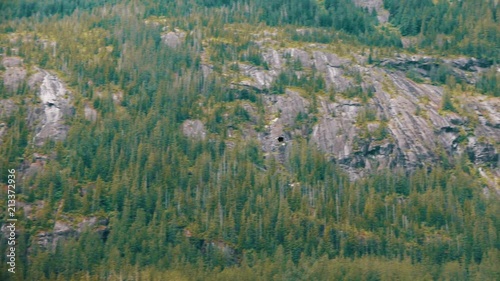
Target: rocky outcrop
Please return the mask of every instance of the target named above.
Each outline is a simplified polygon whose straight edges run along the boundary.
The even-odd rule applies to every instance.
[[[17,57],[6,57],[2,59],[2,63],[6,70],[3,74],[3,82],[6,89],[10,91],[16,91],[25,79],[28,71],[24,68],[22,59]]]
[[[55,76],[44,70],[38,70],[45,75],[38,90],[37,95],[41,103],[40,105],[29,109],[28,116],[28,124],[35,129],[34,144],[38,146],[42,145],[48,140],[60,141],[65,139],[69,128],[65,123],[65,118],[72,116],[74,113],[74,109],[71,103],[72,95],[65,87],[61,80]]]
[[[274,80],[278,73],[277,71],[273,70],[269,71],[261,69],[263,68],[241,63],[238,65],[240,72],[245,76],[250,78],[248,79],[242,79],[238,84],[242,86],[248,86],[256,89],[261,91],[269,88]]]
[[[474,138],[469,138],[469,144],[467,147],[467,152],[471,160],[476,164],[485,164],[490,165],[495,167],[498,166],[499,156],[495,148],[492,144],[483,142],[479,142]]]
[[[300,62],[301,66],[306,67],[311,67],[311,58],[308,52],[305,51],[300,49],[294,48],[289,48],[284,51],[284,55],[290,57],[290,59]]]
[[[123,100],[123,92],[119,91],[112,94],[112,96],[113,102],[117,105],[121,104]]]
[[[478,74],[492,65],[489,61],[472,58],[443,59],[443,60],[428,56],[412,55],[414,56],[399,55],[393,58],[383,59],[380,62],[380,66],[391,68],[406,72],[411,71],[418,73],[421,77],[428,78],[432,75],[439,75],[439,72],[454,76],[457,81],[464,81],[470,84],[475,84],[478,78]]]
[[[7,131],[7,128],[5,123],[1,122],[3,123],[0,123],[0,145],[2,145],[3,141],[2,142],[3,134],[4,136]]]
[[[477,164],[488,163],[495,166],[498,161],[498,152],[492,143],[478,143],[470,137],[468,145],[462,143],[467,134],[487,136],[492,138],[493,143],[500,141],[500,131],[495,126],[484,121],[473,127],[468,118],[453,112],[443,112],[441,109],[443,89],[439,87],[416,83],[401,74],[379,69],[372,69],[367,80],[374,85],[376,90],[372,99],[365,105],[341,99],[335,102],[322,101],[322,117],[314,128],[312,139],[321,149],[333,156],[336,161],[351,168],[359,168],[359,174],[377,167],[403,167],[411,170],[425,163],[435,163],[439,158],[441,148],[451,156],[467,150],[472,161]],[[497,120],[500,113],[483,105],[482,111],[488,111],[488,120]],[[371,112],[371,120],[363,120],[367,110]],[[388,82],[393,89],[385,88]]]
[[[103,217],[99,218],[94,216],[90,217],[78,218],[63,216],[60,219],[56,220],[51,228],[36,233],[33,237],[32,245],[28,250],[28,252],[32,250],[33,245],[37,245],[43,249],[54,251],[58,243],[80,236],[84,231],[91,231],[97,233],[101,239],[105,240],[111,230],[108,219]],[[21,201],[17,201],[16,204],[17,209],[23,213],[25,218],[31,220],[39,219],[40,213],[43,210],[46,203],[43,201],[39,200],[33,203],[26,203]],[[4,237],[9,234],[6,228],[6,224],[2,224],[0,231],[0,236]]]
[[[18,109],[18,107],[13,101],[9,99],[4,99],[6,100],[0,100],[0,118],[4,118],[9,117],[15,113]]]
[[[169,32],[166,32],[168,33],[162,35],[161,37],[164,43],[168,46],[172,48],[176,48],[180,46],[183,43],[187,33],[177,30]]]
[[[186,120],[182,125],[182,131],[185,136],[190,138],[197,139],[201,139],[201,140],[205,139],[207,133],[204,124],[199,120]]]
[[[269,66],[274,70],[281,70],[282,66],[283,60],[280,53],[276,50],[271,48],[268,48],[263,50],[262,54],[264,61],[268,62]]]
[[[85,104],[84,109],[84,115],[85,119],[90,120],[88,121],[95,122],[97,119],[97,111],[92,107],[88,104]]]
[[[317,45],[300,48],[273,49],[262,43],[262,58],[270,68],[239,63],[239,75],[245,77],[236,84],[254,88],[261,93],[266,105],[265,117],[267,122],[264,132],[258,134],[264,153],[277,155],[283,160],[295,137],[303,137],[315,144],[335,161],[344,166],[355,178],[373,170],[396,167],[412,170],[426,164],[437,163],[444,152],[450,156],[466,153],[475,164],[497,167],[498,155],[496,144],[500,143],[500,100],[494,98],[482,99],[472,96],[460,97],[460,107],[457,112],[444,111],[442,107],[444,91],[443,87],[427,84],[431,80],[425,78],[435,75],[438,68],[468,83],[475,83],[480,72],[490,66],[489,62],[470,58],[460,58],[444,60],[426,56],[397,55],[392,58],[382,59],[375,65],[365,65],[367,59],[358,54],[349,59],[334,54]],[[313,71],[323,77],[327,91],[332,88],[337,93],[334,100],[324,95],[316,95],[316,109],[311,109],[310,93],[299,94],[303,89],[287,89],[284,94],[270,95],[267,91],[281,72],[291,69],[304,76]],[[295,123],[298,116],[311,125],[310,129],[297,127]],[[419,83],[409,78],[409,71],[417,72],[422,78]],[[362,98],[355,92],[361,89],[366,98]],[[318,113],[308,114],[313,111]]]
[[[34,152],[32,161],[25,161],[25,162],[21,168],[23,178],[29,178],[33,176],[37,173],[43,170],[43,169],[47,162],[49,158],[49,156],[37,153],[35,153]]]
[[[101,239],[106,240],[110,231],[108,219],[99,219],[96,217],[88,217],[79,222],[64,221],[60,220],[56,221],[52,229],[47,231],[42,231],[35,235],[35,243],[42,248],[53,251],[59,243],[72,238],[77,237],[82,233],[89,230],[97,232]]]
[[[326,86],[334,89],[338,91],[344,91],[352,85],[350,79],[344,75],[344,67],[349,65],[350,61],[346,59],[341,58],[334,54],[321,51],[313,51],[311,54],[301,49],[291,48],[279,51],[271,48],[263,49],[262,57],[270,67],[269,71],[262,67],[240,63],[238,65],[239,72],[245,78],[240,78],[236,85],[251,87],[261,91],[269,89],[277,77],[285,68],[283,65],[284,61],[288,61],[291,64],[295,65],[295,74],[299,77],[304,74],[300,71],[303,67],[309,69],[314,68],[324,74]]]
[[[44,80],[45,74],[45,73],[41,71],[37,71],[35,74],[31,75],[28,79],[28,85],[30,89],[36,91],[41,85]]]
[[[10,99],[6,99],[4,100],[0,100],[0,145],[3,143],[2,139],[5,134],[7,133],[7,123],[2,121],[2,120],[11,116],[18,110],[18,106],[11,100]]]
[[[261,141],[263,150],[267,153],[278,153],[282,161],[285,153],[287,142],[291,139],[292,135],[303,134],[299,127],[298,130],[294,130],[294,126],[299,115],[300,114],[306,115],[308,111],[309,102],[296,91],[287,88],[284,95],[266,95],[265,100],[267,111],[266,116],[268,119],[268,123],[265,127],[265,131],[258,136],[260,141]]]
[[[28,115],[27,116],[28,125],[34,130],[33,142],[37,146],[41,146],[48,140],[60,141],[65,139],[69,128],[66,124],[65,119],[74,115],[75,110],[72,104],[72,95],[66,88],[61,80],[56,76],[47,71],[35,67],[36,72],[26,80],[26,70],[22,65],[22,59],[15,57],[5,57],[2,62],[6,70],[3,75],[5,87],[9,90],[16,90],[23,83],[27,83],[30,90],[35,91],[38,98],[34,103],[26,98]],[[0,100],[0,119],[10,116],[17,111],[18,107],[11,99]],[[91,109],[85,108],[85,117],[95,121],[96,115]],[[0,122],[2,125],[0,131],[0,140],[7,130],[5,122]]]
[[[193,233],[190,229],[184,228],[180,229],[183,234],[190,242],[193,245],[204,254],[211,254],[217,252],[225,259],[226,263],[231,264],[239,263],[241,259],[241,251],[231,244],[221,240],[207,240],[203,238],[198,237],[197,233]]]

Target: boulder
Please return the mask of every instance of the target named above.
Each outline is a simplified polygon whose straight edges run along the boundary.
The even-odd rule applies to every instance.
[[[164,43],[168,46],[172,48],[176,48],[180,46],[183,43],[187,33],[176,30],[177,31],[173,32],[172,31],[162,35],[161,37]]]
[[[185,136],[190,138],[197,139],[201,139],[201,140],[205,139],[207,134],[206,131],[204,124],[199,120],[186,120],[182,125],[182,131]]]

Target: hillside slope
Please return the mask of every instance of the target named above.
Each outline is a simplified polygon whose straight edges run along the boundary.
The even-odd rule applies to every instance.
[[[9,273],[5,254],[0,257],[0,280],[414,280],[497,280],[499,275],[500,245],[500,177],[499,156],[500,130],[499,9],[495,1],[312,1],[297,0],[235,1],[216,0],[166,1],[93,0],[81,2],[26,0],[0,3],[0,172],[3,199],[8,197],[8,172],[16,169],[16,275]],[[9,235],[6,204],[1,204],[0,251],[7,252]]]

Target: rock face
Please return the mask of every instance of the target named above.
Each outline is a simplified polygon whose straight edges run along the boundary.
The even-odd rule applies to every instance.
[[[252,87],[259,90],[263,90],[269,88],[279,72],[272,70],[271,71],[263,70],[261,68],[241,63],[238,66],[241,73],[245,76],[249,77],[251,79],[244,79],[238,83],[239,85]]]
[[[97,119],[97,111],[88,104],[85,104],[84,109],[84,115],[85,119],[90,120],[88,121],[95,122]]]
[[[441,71],[447,71],[449,75],[451,75],[455,77],[457,81],[464,81],[470,84],[476,84],[478,77],[478,73],[491,66],[490,62],[473,58],[468,58],[446,59],[442,60],[427,56],[413,55],[414,56],[399,55],[393,58],[385,59],[380,61],[380,66],[391,68],[406,72],[410,70],[424,78],[428,78],[434,73]]]
[[[441,149],[450,156],[467,150],[471,160],[477,164],[487,164],[496,167],[498,160],[498,152],[493,144],[500,141],[500,126],[496,126],[500,111],[490,108],[499,102],[478,103],[473,100],[464,100],[466,109],[477,111],[470,116],[476,115],[480,117],[478,124],[473,126],[469,117],[465,117],[453,112],[441,111],[443,88],[417,83],[408,79],[402,74],[374,68],[363,80],[375,86],[374,97],[364,104],[340,98],[333,102],[321,98],[321,118],[314,128],[311,140],[341,164],[358,170],[361,175],[366,170],[389,167],[402,167],[411,170],[424,164],[438,161]],[[477,142],[474,136],[489,136],[491,142]],[[481,119],[481,114],[488,114],[487,118]],[[392,87],[383,86],[388,84]]]
[[[56,221],[51,231],[42,231],[38,233],[35,237],[35,243],[44,249],[51,250],[55,250],[57,244],[61,242],[74,237],[78,237],[81,233],[89,229],[98,233],[100,238],[105,240],[110,230],[108,226],[109,222],[107,219],[103,219],[99,220],[95,217],[91,217],[89,218],[85,218],[80,222],[76,224],[64,221]]]
[[[257,135],[265,153],[277,155],[280,160],[284,159],[295,138],[300,137],[308,140],[345,168],[355,178],[374,170],[397,167],[409,170],[439,161],[443,153],[451,157],[465,153],[474,164],[488,166],[497,171],[499,158],[497,145],[500,141],[500,99],[477,96],[456,96],[456,111],[445,111],[442,107],[445,90],[442,86],[430,85],[430,78],[437,69],[444,70],[459,81],[474,84],[482,71],[492,66],[490,62],[469,58],[460,58],[444,60],[431,57],[400,55],[384,59],[374,65],[366,65],[367,59],[359,54],[351,54],[349,59],[326,50],[326,46],[312,45],[301,48],[287,48],[279,49],[260,43],[262,59],[267,63],[267,67],[238,63],[239,75],[235,88],[242,86],[253,88],[260,93],[265,105],[265,130]],[[325,91],[335,91],[334,98],[324,93],[308,93],[302,88],[287,88],[283,94],[271,95],[268,91],[282,71],[289,71],[295,65],[295,74],[304,75],[314,72],[324,79]],[[420,75],[420,83],[408,78],[410,70]],[[363,99],[359,94],[360,89],[366,95]]]
[[[42,168],[46,165],[48,158],[49,160],[49,156],[36,153],[34,153],[32,161],[26,161],[21,169],[23,173],[23,178],[29,178],[36,174],[44,169]]]
[[[174,31],[176,32],[172,31],[162,35],[161,37],[164,43],[168,46],[172,48],[176,48],[180,46],[183,42],[185,38],[186,34],[185,32],[182,32],[178,30]]]
[[[81,219],[76,219],[65,216],[64,220],[56,220],[52,228],[43,231],[39,231],[35,236],[34,234],[32,245],[37,245],[43,249],[54,251],[58,243],[62,242],[69,239],[80,236],[85,231],[92,231],[97,233],[101,239],[105,240],[111,230],[109,226],[109,220],[106,218],[88,217]],[[24,214],[27,219],[34,219],[36,211],[43,209],[45,202],[41,201],[41,200],[31,204],[25,203],[20,201],[16,202],[16,206],[18,209],[22,209]],[[0,236],[6,237],[9,233],[6,228],[7,224],[2,224],[0,231]],[[28,250],[29,251],[33,250],[31,246]]]
[[[4,85],[8,91],[16,91],[25,79],[27,74],[27,70],[23,66],[22,59],[17,57],[5,57],[2,61],[3,66],[6,68],[5,72],[3,76]]]
[[[7,131],[7,125],[4,121],[3,123],[2,120],[11,116],[18,110],[18,106],[11,100],[10,99],[6,99],[4,100],[0,100],[0,146],[3,142],[2,141],[3,136]]]
[[[65,87],[61,80],[47,71],[36,68],[37,72],[26,79],[26,70],[22,65],[22,59],[15,57],[5,57],[2,62],[6,70],[3,76],[5,86],[8,90],[15,91],[21,84],[26,82],[30,89],[36,92],[38,98],[41,104],[28,105],[28,114],[27,118],[28,124],[35,131],[34,136],[34,145],[41,146],[48,140],[60,141],[65,139],[69,128],[65,123],[65,118],[74,115],[74,109],[71,103],[72,95]],[[10,99],[0,100],[0,120],[13,115],[18,109],[16,103]],[[0,121],[0,144],[1,138],[7,131],[7,127],[5,123]],[[87,108],[85,117],[95,120],[95,116]]]
[[[3,142],[2,140],[3,136],[6,132],[7,131],[6,124],[4,123],[0,123],[0,144],[1,146]]]
[[[48,140],[60,141],[65,139],[69,128],[65,125],[64,118],[74,115],[74,109],[71,103],[71,93],[66,89],[61,81],[55,76],[44,70],[39,70],[44,76],[37,94],[41,102],[41,106],[30,108],[28,115],[28,121],[29,125],[35,128],[35,134],[34,141],[35,145],[40,146],[44,144]]]
[[[296,132],[292,129],[296,123],[297,117],[301,114],[306,115],[308,111],[309,102],[301,96],[298,92],[288,89],[287,88],[284,95],[266,95],[265,100],[267,108],[266,116],[269,118],[268,125],[265,126],[265,131],[258,136],[262,144],[262,149],[267,153],[279,153],[280,160],[284,160],[287,143],[291,138],[292,134],[302,134],[300,130]]]
[[[17,105],[11,100],[10,99],[6,99],[4,100],[0,100],[0,118],[3,118],[8,117],[15,113],[18,109]]]
[[[196,139],[205,139],[206,135],[206,130],[203,124],[200,120],[186,120],[182,125],[182,130],[185,136]]]

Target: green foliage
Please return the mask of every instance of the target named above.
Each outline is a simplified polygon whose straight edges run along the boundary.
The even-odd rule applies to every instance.
[[[406,72],[406,77],[418,83],[423,83],[424,81],[421,74],[415,69],[410,69],[410,70]]]
[[[439,64],[439,66],[432,66],[430,72],[429,71],[429,76],[432,82],[440,84],[445,84],[447,81],[448,77],[452,75],[452,71],[451,67],[445,64]]]
[[[281,72],[271,85],[269,92],[272,94],[283,94],[286,88],[293,87],[301,88],[308,94],[312,96],[319,92],[322,92],[326,88],[325,84],[324,79],[320,74],[314,73],[308,75],[304,73],[296,74],[300,72],[298,72],[293,69],[288,69]]]
[[[91,10],[105,4],[110,5],[117,3],[119,1],[115,0],[110,1],[108,0],[72,1],[68,2],[63,0],[48,0],[43,2],[34,0],[22,0],[18,1],[0,1],[0,17],[3,19],[9,19],[35,16],[40,17],[56,16],[60,17],[69,15],[75,11],[75,9],[84,10]]]
[[[500,71],[494,69],[494,68],[484,73],[482,73],[479,80],[476,85],[476,87],[481,93],[492,96],[499,97],[500,95]]]
[[[364,103],[366,103],[369,99],[373,97],[374,91],[371,87],[365,90],[360,86],[351,86],[344,91],[343,90],[342,95],[349,99],[359,98]]]
[[[204,55],[224,66],[241,60],[265,68],[258,46],[250,43],[247,35],[235,35],[232,42],[213,41],[207,49],[202,40],[225,32],[226,23],[266,23],[273,26],[296,25],[290,33],[296,41],[329,43],[346,38],[375,45],[399,46],[399,37],[384,27],[376,28],[375,15],[355,6],[351,1],[256,1],[244,4],[240,1],[82,1],[71,2],[43,1],[0,1],[1,32],[27,33],[57,39],[56,55],[29,41],[0,39],[10,53],[16,47],[25,62],[63,73],[80,104],[91,103],[101,116],[96,123],[75,118],[65,141],[58,144],[49,143],[43,149],[54,152],[40,170],[23,180],[19,191],[20,201],[46,203],[31,214],[34,219],[19,221],[19,279],[34,280],[142,279],[147,280],[376,280],[385,279],[404,280],[420,276],[424,279],[498,279],[499,231],[499,201],[485,198],[481,191],[483,186],[465,159],[442,158],[448,162],[429,169],[421,168],[411,174],[395,171],[382,171],[357,181],[350,181],[340,168],[304,139],[291,140],[279,148],[285,150],[283,162],[271,153],[264,155],[258,141],[235,137],[229,141],[225,136],[229,127],[243,127],[255,117],[241,103],[250,103],[260,113],[265,106],[258,91],[233,89],[219,72],[207,76],[200,70]],[[21,111],[4,121],[8,129],[0,149],[0,176],[5,179],[5,167],[27,167],[21,160],[32,156],[32,132],[26,120],[27,111]],[[70,237],[51,251],[37,245],[39,231],[49,231],[57,220],[75,220],[103,214],[110,220],[109,235],[104,237],[101,229],[86,229],[78,238]],[[292,70],[282,72],[271,87],[271,93],[280,94],[288,87],[300,87],[315,103],[315,95],[325,90],[324,78],[313,71],[296,74],[303,67],[297,62]],[[388,4],[408,9],[391,8],[391,13],[406,14],[393,20],[407,35],[425,33],[429,26],[422,27],[428,15],[410,15],[408,8],[421,9],[432,4],[428,1],[393,1]],[[161,41],[162,27],[143,23],[151,14],[168,16],[169,26],[190,31],[180,48],[167,48]],[[465,35],[456,48],[461,52],[475,55],[479,43],[494,43],[496,29],[490,26],[496,16],[485,21],[485,38],[469,45]],[[203,119],[209,137],[197,140],[185,137],[179,129],[186,119]],[[485,93],[496,95],[498,75],[489,71],[477,85]],[[313,104],[310,112],[297,114],[296,129],[310,130],[316,121]],[[342,93],[349,98],[358,98],[365,102],[373,96],[373,89],[355,86]],[[432,70],[431,80],[445,84],[451,70],[443,65]],[[9,93],[0,85],[1,98],[21,98],[33,94],[25,84],[15,93]],[[383,120],[370,137],[380,141],[387,136],[387,125]],[[376,111],[368,108],[358,117],[363,124],[376,121]],[[459,30],[448,25],[448,34],[473,34],[468,25]],[[5,257],[0,257],[0,280],[8,280]],[[447,91],[443,99],[443,110],[454,110],[450,95]],[[357,86],[362,79],[361,73],[351,73]],[[469,10],[463,8],[465,23],[470,23]],[[7,242],[0,238],[0,252],[5,252]],[[304,32],[296,31],[299,24],[312,28]],[[447,4],[438,0],[439,14]],[[122,101],[112,99],[119,92],[124,96]],[[452,46],[432,47],[444,50]]]
[[[422,39],[417,44],[421,47],[428,47],[443,51],[455,51],[480,58],[498,59],[500,55],[499,50],[496,46],[500,44],[499,38],[500,28],[499,7],[494,1],[482,0],[445,1],[417,0],[384,0],[384,7],[389,10],[391,23],[397,26],[403,36],[418,36]]]
[[[444,94],[443,95],[441,109],[447,111],[456,112],[456,110],[454,106],[452,101],[450,92],[445,90]]]

